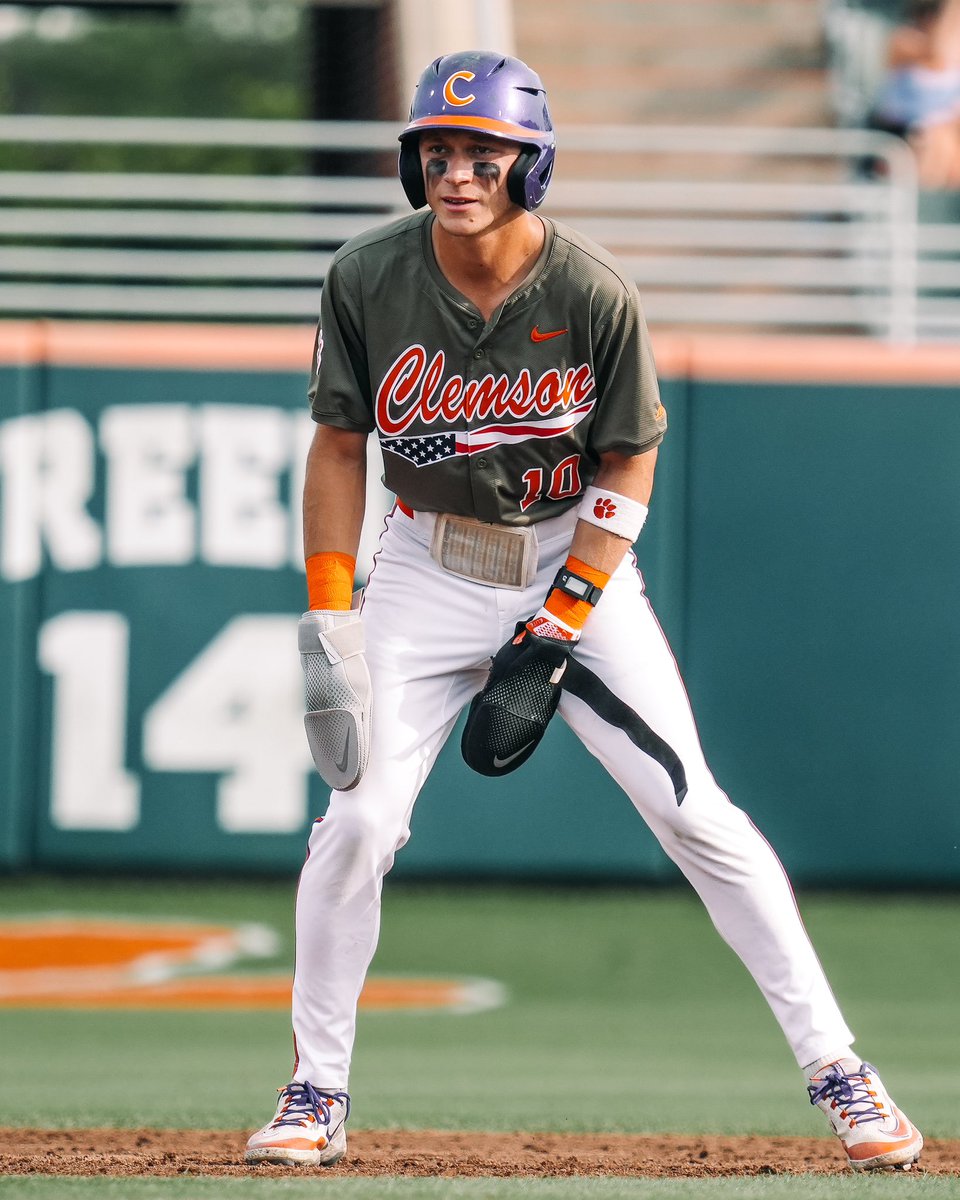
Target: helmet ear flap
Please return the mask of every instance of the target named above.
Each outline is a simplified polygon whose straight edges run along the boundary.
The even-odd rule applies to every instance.
[[[398,163],[399,176],[405,194],[413,209],[419,209],[426,205],[427,200],[419,149],[419,139],[415,136],[406,136],[401,142]]]
[[[533,145],[523,145],[515,161],[508,172],[507,183],[507,192],[511,201],[522,208],[527,209],[531,207],[527,194],[527,177],[534,166],[539,156],[539,148]]]

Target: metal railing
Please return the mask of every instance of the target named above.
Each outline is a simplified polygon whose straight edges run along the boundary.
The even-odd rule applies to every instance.
[[[378,123],[0,117],[0,315],[19,316],[315,320],[323,278],[336,250],[348,237],[410,211],[395,177],[363,173],[366,162],[385,171],[396,148],[396,125]],[[900,140],[884,134],[848,129],[754,129],[608,126],[562,129],[557,169],[543,212],[568,222],[615,253],[638,284],[651,325],[858,332],[907,343],[919,336],[960,337],[960,238],[949,226],[918,235],[916,181],[912,154]],[[302,152],[299,172],[249,174],[166,170],[4,170],[4,146],[29,145],[146,148],[161,160],[166,148],[256,148],[258,153]],[[319,151],[326,165],[343,153],[351,174],[310,174],[310,163]]]

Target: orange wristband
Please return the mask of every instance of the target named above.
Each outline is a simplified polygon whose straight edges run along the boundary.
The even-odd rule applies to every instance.
[[[552,589],[544,604],[545,610],[569,628],[578,631],[582,629],[594,606],[586,601],[577,599],[558,589]],[[568,555],[565,565],[567,570],[587,580],[598,588],[603,589],[609,581],[610,575],[590,566],[572,555]]]
[[[308,557],[305,562],[308,594],[308,605],[311,610],[350,610],[357,561],[354,557],[338,552],[319,552]]]

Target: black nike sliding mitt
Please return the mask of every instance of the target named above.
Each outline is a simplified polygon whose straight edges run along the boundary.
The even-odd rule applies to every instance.
[[[472,700],[461,742],[461,751],[466,764],[479,773],[489,776],[506,775],[520,766],[530,757],[542,738],[559,702],[561,691],[560,681],[567,667],[574,643],[544,638],[531,633],[525,624],[517,624],[514,637],[502,647],[494,658],[487,682],[481,692]]]

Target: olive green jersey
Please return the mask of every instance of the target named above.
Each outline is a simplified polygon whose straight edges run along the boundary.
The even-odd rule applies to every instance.
[[[637,291],[611,255],[564,225],[544,217],[545,247],[527,278],[488,320],[441,275],[430,241],[433,215],[428,210],[366,233],[346,243],[336,255],[324,285],[310,393],[315,421],[365,433],[376,428],[383,452],[385,485],[414,510],[446,512],[512,525],[532,524],[572,507],[595,476],[604,451],[638,454],[660,443],[666,426],[649,339]]]

